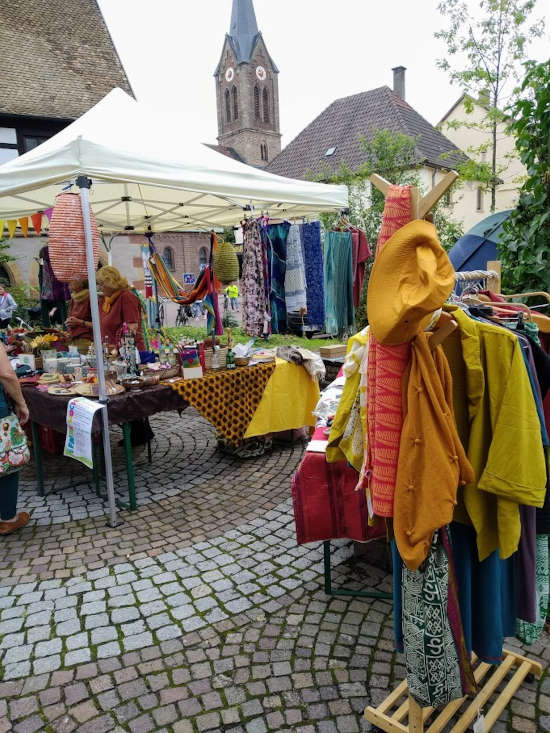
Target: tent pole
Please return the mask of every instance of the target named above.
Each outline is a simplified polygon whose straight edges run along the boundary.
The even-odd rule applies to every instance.
[[[79,176],[76,182],[80,190],[80,195],[85,235],[87,268],[93,331],[93,337],[96,356],[99,393],[99,400],[102,405],[101,409],[103,424],[102,434],[103,440],[107,495],[109,510],[108,526],[115,527],[121,523],[118,519],[115,497],[110,440],[104,365],[98,301],[90,215],[89,192],[92,182],[87,176]]]

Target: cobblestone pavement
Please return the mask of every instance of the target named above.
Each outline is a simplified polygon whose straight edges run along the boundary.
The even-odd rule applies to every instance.
[[[401,656],[393,652],[391,602],[353,598],[329,599],[322,590],[322,555],[320,546],[296,547],[290,495],[290,476],[301,458],[302,446],[280,446],[262,458],[242,461],[217,454],[212,428],[190,409],[181,420],[172,416],[155,418],[155,459],[151,467],[138,452],[136,474],[144,503],[137,513],[123,513],[124,525],[113,530],[106,526],[102,505],[89,485],[89,477],[67,461],[48,460],[49,483],[79,480],[80,490],[53,494],[37,502],[32,524],[18,535],[4,539],[0,575],[0,731],[130,731],[137,733],[155,730],[181,732],[223,731],[327,733],[367,730],[361,715],[367,703],[378,704],[404,675]],[[550,678],[524,685],[494,731],[550,731]],[[335,541],[333,548],[334,583],[351,588],[371,586],[389,591],[392,578],[362,559],[352,558],[349,543]],[[527,652],[546,667],[550,654],[546,636]],[[33,474],[27,468],[22,483],[24,500],[30,505]],[[121,456],[115,455],[116,476],[124,477]],[[87,518],[79,518],[77,508],[85,498]],[[58,512],[68,512],[60,524]]]

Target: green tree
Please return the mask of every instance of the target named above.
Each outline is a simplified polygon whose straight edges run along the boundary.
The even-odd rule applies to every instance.
[[[439,12],[448,19],[448,26],[434,35],[446,43],[447,56],[436,63],[440,68],[448,72],[452,83],[459,85],[466,94],[465,103],[467,112],[473,112],[475,99],[486,112],[481,122],[451,123],[452,126],[463,126],[487,132],[489,141],[465,151],[477,159],[466,163],[458,169],[463,178],[482,182],[491,190],[491,212],[496,210],[496,191],[500,182],[499,175],[506,167],[506,163],[498,165],[499,126],[507,120],[503,112],[514,96],[514,86],[519,78],[519,62],[525,58],[526,49],[530,41],[544,33],[544,22],[540,19],[530,20],[537,0],[480,0],[479,10],[474,10],[462,0],[442,0],[438,6]],[[488,152],[491,158],[486,163],[483,159]]]
[[[349,192],[349,219],[350,223],[363,229],[373,250],[376,244],[381,226],[385,200],[383,194],[370,184],[369,178],[374,172],[396,185],[411,185],[419,187],[421,193],[427,193],[422,189],[419,172],[423,165],[419,157],[417,147],[418,140],[404,134],[384,129],[376,130],[370,140],[362,139],[361,143],[364,153],[364,160],[357,170],[353,171],[344,164],[336,174],[326,173],[320,176],[323,180],[347,185]],[[441,242],[446,249],[450,248],[464,232],[461,225],[452,220],[449,206],[442,199],[432,212]],[[366,307],[366,289],[373,260],[368,265],[361,302],[356,314],[357,327],[362,327],[367,323]],[[325,229],[337,226],[340,219],[340,214],[326,214],[321,217]]]
[[[510,131],[515,136],[518,153],[527,170],[527,178],[521,190],[518,205],[504,226],[504,234],[499,244],[499,252],[503,265],[503,279],[507,288],[515,292],[534,290],[550,291],[550,61],[539,63],[530,61],[525,64],[526,75],[521,88],[521,95],[514,105],[511,116]]]

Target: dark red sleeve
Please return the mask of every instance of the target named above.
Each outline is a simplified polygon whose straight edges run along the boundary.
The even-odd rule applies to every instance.
[[[122,322],[131,323],[140,323],[141,319],[141,307],[138,299],[131,291],[127,290],[121,293],[120,297],[122,300],[121,306]]]

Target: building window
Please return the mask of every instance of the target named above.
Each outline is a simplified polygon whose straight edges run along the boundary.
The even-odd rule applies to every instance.
[[[37,147],[47,140],[51,136],[39,135],[28,135],[24,134],[23,137],[23,148],[25,153]]]
[[[238,96],[237,89],[234,85],[232,89],[233,112],[233,119],[236,120],[238,119]]]
[[[476,193],[476,210],[479,212],[483,211],[483,191],[481,187],[478,187]]]
[[[263,88],[263,116],[264,122],[270,122],[269,101],[268,92],[266,88]]]
[[[169,270],[173,271],[175,270],[174,253],[172,247],[166,247],[163,252],[163,259],[166,265]]]
[[[230,93],[228,89],[226,89],[225,92],[225,104],[226,122],[230,123],[231,121],[231,104]]]
[[[258,87],[254,87],[254,101],[255,117],[256,119],[260,119],[260,93]]]
[[[0,127],[0,164],[18,157],[18,152],[17,137],[15,128],[10,128]]]
[[[261,161],[268,161],[268,151],[267,144],[263,143],[260,146]]]
[[[200,269],[202,270],[206,267],[208,258],[207,249],[203,246],[199,251],[199,259]]]

